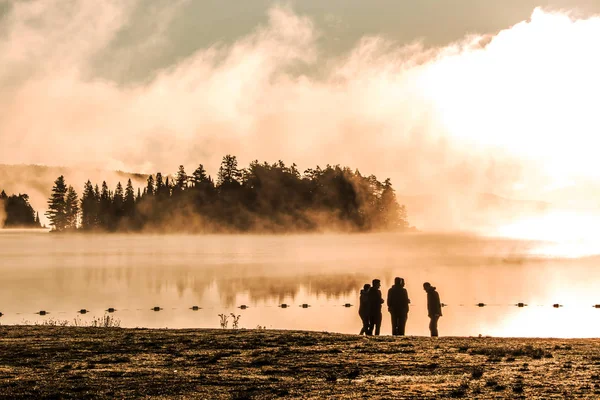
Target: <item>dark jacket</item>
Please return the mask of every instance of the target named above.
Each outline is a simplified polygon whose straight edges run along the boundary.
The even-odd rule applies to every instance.
[[[431,287],[427,292],[427,302],[428,312],[429,318],[436,315],[441,316],[442,312],[441,304],[439,295],[435,287]]]
[[[368,303],[369,313],[372,315],[376,315],[381,313],[381,307],[384,302],[382,295],[380,290],[373,287],[370,287],[368,294]]]
[[[368,290],[361,290],[360,293],[360,297],[359,314],[360,316],[367,315],[369,311],[368,294]]]
[[[391,313],[392,312],[402,314],[407,314],[409,311],[409,306],[410,300],[409,300],[407,291],[404,287],[397,285],[393,285],[388,292],[387,301],[387,305]]]

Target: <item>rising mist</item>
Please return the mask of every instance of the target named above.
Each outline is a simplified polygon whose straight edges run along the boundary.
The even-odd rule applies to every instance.
[[[348,54],[331,57],[319,47],[320,29],[312,20],[285,7],[270,8],[267,22],[230,44],[216,43],[152,72],[139,82],[121,82],[117,77],[150,54],[160,54],[173,44],[167,33],[179,13],[184,12],[187,2],[160,3],[143,19],[148,29],[138,36],[129,29],[138,15],[141,1],[64,2],[51,0],[9,3],[0,21],[0,99],[5,106],[0,119],[0,158],[5,163],[29,163],[152,173],[182,163],[190,169],[202,161],[209,171],[216,171],[222,154],[236,153],[244,165],[255,159],[294,159],[301,169],[317,164],[352,165],[392,179],[399,194],[435,194],[424,214],[414,221],[417,226],[432,229],[462,229],[498,223],[492,212],[472,216],[481,192],[523,199],[547,199],[560,203],[570,196],[565,188],[581,186],[599,172],[594,143],[599,124],[592,96],[600,90],[599,60],[591,50],[598,45],[600,18],[583,19],[536,9],[530,19],[496,33],[474,34],[443,48],[428,48],[419,43],[402,45],[382,37],[363,37]],[[129,34],[125,45],[115,46],[125,33]]]

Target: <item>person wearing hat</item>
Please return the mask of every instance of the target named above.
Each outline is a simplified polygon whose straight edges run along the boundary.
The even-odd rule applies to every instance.
[[[425,282],[423,285],[424,290],[427,292],[427,303],[428,313],[430,320],[429,328],[431,333],[431,337],[438,337],[438,329],[437,324],[439,319],[442,315],[441,303],[439,295],[435,288],[429,282]]]
[[[404,287],[405,283],[403,278],[397,277],[396,276],[394,285],[388,290],[387,302],[388,310],[391,314],[392,328],[392,335],[397,336],[405,336],[405,330],[409,309],[409,305],[410,301],[408,297],[407,291]]]
[[[372,282],[372,286],[369,290],[368,294],[369,316],[369,328],[366,335],[379,335],[381,326],[382,316],[381,308],[384,301],[382,297],[381,291],[379,289],[381,285],[379,279],[374,279]]]

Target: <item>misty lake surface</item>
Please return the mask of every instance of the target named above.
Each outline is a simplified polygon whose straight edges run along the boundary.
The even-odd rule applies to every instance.
[[[439,326],[441,336],[465,335],[568,337],[597,337],[600,333],[600,310],[592,306],[600,303],[600,259],[592,248],[581,249],[561,244],[449,234],[367,234],[342,235],[332,234],[270,236],[234,235],[181,236],[173,235],[60,235],[37,232],[0,230],[0,320],[0,324],[41,323],[47,320],[89,321],[102,316],[110,306],[117,310],[113,315],[124,327],[219,328],[219,314],[240,314],[239,327],[252,329],[256,327],[358,333],[361,327],[357,306],[359,290],[374,278],[381,279],[384,298],[395,276],[404,277],[411,302],[407,335],[428,335],[426,296],[421,283],[429,280],[437,289],[445,306]],[[382,334],[390,334],[389,314],[384,304]],[[41,310],[49,311],[45,317],[35,313]],[[85,316],[77,313],[81,309],[90,310]],[[528,304],[520,309],[516,303]]]

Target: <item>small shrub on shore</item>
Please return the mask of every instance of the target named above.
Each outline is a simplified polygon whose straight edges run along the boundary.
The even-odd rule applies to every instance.
[[[501,384],[495,379],[491,378],[491,379],[486,380],[485,386],[497,392],[506,390],[506,386]]]
[[[237,315],[233,313],[230,314],[230,315],[232,318],[232,328],[234,329],[238,329],[239,325],[239,320],[241,317],[241,315]]]
[[[63,327],[69,325],[69,321],[65,320],[60,320],[52,318],[39,322],[35,322],[34,326],[35,325],[44,326],[59,326]]]
[[[439,364],[435,363],[429,363],[424,366],[426,369],[433,370],[437,369],[439,366]]]
[[[453,398],[462,398],[466,396],[469,388],[469,386],[468,382],[462,382],[460,385],[452,390],[449,395]]]
[[[90,327],[107,328],[116,328],[120,327],[120,320],[117,319],[110,315],[105,315],[102,317],[96,317],[91,321],[89,325]]]
[[[524,387],[522,382],[518,382],[514,384],[512,388],[513,392],[516,393],[520,394],[524,392]]]
[[[230,315],[222,314],[218,314],[220,321],[219,321],[221,329],[227,329],[228,327],[230,317],[231,317],[232,323],[232,329],[236,330],[239,329],[239,321],[241,317],[241,315],[237,315],[233,313],[228,314]]]
[[[568,345],[562,345],[564,346],[559,345],[555,345],[554,350],[572,350],[572,346]]]
[[[474,367],[471,373],[472,378],[475,379],[479,379],[483,376],[484,372],[484,368],[480,366],[476,367]]]
[[[218,361],[227,356],[227,353],[223,352],[215,352],[215,353],[208,357],[205,361],[206,364],[216,364]]]
[[[490,378],[491,379],[487,379],[485,385],[487,387],[493,387],[498,385],[498,383],[496,379]]]
[[[37,321],[32,324],[38,326],[82,327],[107,328],[119,328],[121,323],[119,319],[116,318],[111,315],[105,315],[101,317],[95,317],[89,322],[83,321],[78,317],[74,318],[72,322],[65,320],[56,319],[52,318],[42,321]],[[24,319],[22,322],[23,325],[32,325],[30,321]]]
[[[244,390],[240,390],[233,393],[232,392],[231,399],[234,400],[250,400],[254,398],[253,394],[250,392]]]
[[[263,354],[253,359],[250,363],[251,366],[258,367],[272,365],[273,363],[272,358],[265,354]]]
[[[218,314],[218,315],[220,318],[220,325],[222,329],[226,329],[228,326],[228,322],[229,316],[228,316],[224,314]]]
[[[503,357],[529,357],[533,359],[552,358],[552,354],[541,348],[534,347],[530,345],[514,348],[506,347],[490,347],[474,348],[470,350],[470,354],[475,355],[485,355],[489,357],[488,361],[495,361]]]

